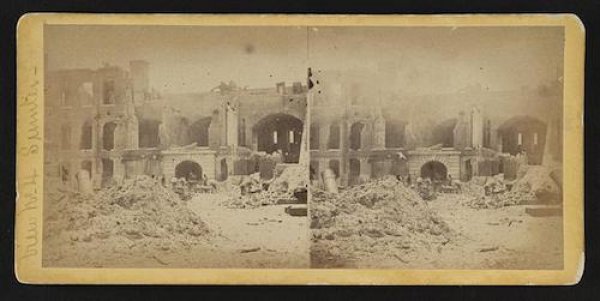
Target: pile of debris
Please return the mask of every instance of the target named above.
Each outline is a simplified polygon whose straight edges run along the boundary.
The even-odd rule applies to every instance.
[[[535,195],[530,192],[511,191],[500,194],[495,194],[488,196],[481,196],[471,200],[468,204],[468,206],[478,209],[495,209],[504,207],[517,205],[524,204],[529,204],[535,201]]]
[[[221,204],[230,208],[256,208],[262,206],[281,204],[293,204],[306,203],[306,196],[301,196],[301,191],[306,192],[306,174],[305,169],[300,166],[287,166],[276,172],[271,180],[262,180],[258,173],[244,177],[239,181],[238,188],[232,187],[229,190],[229,199]]]
[[[413,253],[424,248],[429,249],[433,245],[442,246],[449,242],[452,236],[451,231],[446,223],[428,208],[426,202],[421,199],[417,192],[406,187],[400,182],[392,178],[379,181],[371,181],[336,194],[314,189],[312,195],[310,213],[313,245],[311,251],[314,256],[349,259],[354,258],[365,258],[374,254],[382,254],[404,260],[408,253]]]
[[[484,195],[478,195],[472,200],[467,205],[474,208],[489,208],[494,209],[514,205],[537,204],[556,204],[561,202],[561,190],[558,182],[555,180],[557,171],[543,166],[527,166],[520,170],[521,177],[512,182],[502,181],[493,187],[507,187],[506,192],[504,189]]]
[[[181,201],[177,195],[147,176],[141,176],[135,179],[125,180],[122,184],[103,189],[96,194],[83,194],[72,192],[65,192],[63,197],[51,206],[48,217],[49,228],[53,229],[54,234],[64,235],[74,242],[87,242],[117,238],[126,238],[141,245],[150,245],[164,249],[168,249],[174,244],[192,245],[197,237],[207,235],[209,231],[207,225],[187,207],[185,202]]]
[[[260,190],[260,191],[252,193],[245,195],[231,195],[225,202],[221,203],[228,208],[249,209],[255,208],[263,206],[273,205],[280,204],[289,204],[296,203],[296,200],[291,193],[284,192],[265,190]]]

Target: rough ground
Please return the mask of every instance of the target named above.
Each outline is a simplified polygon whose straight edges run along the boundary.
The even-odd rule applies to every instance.
[[[509,206],[496,209],[476,209],[460,205],[462,199],[460,195],[446,194],[429,203],[429,207],[438,214],[446,221],[451,229],[461,234],[454,242],[443,248],[439,254],[427,254],[432,268],[492,269],[562,269],[563,263],[563,237],[562,216],[532,217],[525,213],[525,208],[533,206],[523,205]]]
[[[425,203],[431,214],[437,215],[446,223],[453,234],[448,243],[443,244],[426,241],[417,242],[405,249],[394,247],[393,238],[387,237],[389,248],[383,252],[371,253],[361,252],[360,243],[358,248],[349,252],[338,252],[336,257],[325,257],[313,250],[312,267],[398,268],[443,269],[561,269],[563,261],[562,217],[532,217],[524,213],[526,205],[520,205],[491,209],[477,209],[464,205],[464,195],[456,194],[440,194],[436,200]],[[329,242],[328,247],[334,250],[340,250],[340,245]],[[375,240],[362,237],[362,242],[371,242],[370,248],[376,244]],[[399,236],[396,240],[404,240]],[[323,241],[317,241],[317,246]]]
[[[223,194],[205,194],[194,197],[185,206],[209,227],[210,235],[192,236],[193,241],[184,241],[180,244],[166,247],[152,243],[148,240],[120,235],[111,235],[97,239],[75,241],[64,235],[48,235],[44,240],[43,265],[48,266],[75,267],[162,267],[185,268],[294,268],[309,267],[308,246],[308,221],[306,217],[291,217],[284,213],[285,205],[264,206],[253,209],[231,209],[219,204],[228,198]]]

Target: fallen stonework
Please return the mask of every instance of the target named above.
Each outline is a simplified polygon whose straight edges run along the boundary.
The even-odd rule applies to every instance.
[[[306,170],[300,165],[286,166],[278,171],[280,172],[275,172],[273,178],[269,180],[261,180],[258,174],[247,176],[240,180],[233,180],[221,189],[226,191],[229,195],[228,199],[222,205],[231,208],[256,208],[262,206],[281,204],[289,204],[306,203],[306,200],[301,200],[297,198],[297,193],[298,189],[306,189],[307,182],[306,179]]]
[[[295,199],[291,193],[278,191],[261,190],[261,191],[256,192],[245,195],[236,195],[230,194],[229,198],[221,204],[229,208],[250,209],[264,206],[280,204],[288,204],[295,203]]]
[[[474,198],[466,204],[473,208],[495,209],[507,206],[531,204],[558,204],[562,201],[561,191],[559,184],[552,175],[556,175],[559,171],[543,166],[524,166],[520,171],[521,176],[513,182],[503,182],[510,186],[510,190],[500,193],[493,193],[490,195],[474,195]]]
[[[313,188],[310,211],[313,244],[311,250],[313,265],[323,267],[345,266],[354,259],[368,258],[376,254],[402,262],[410,261],[411,256],[420,256],[418,251],[446,245],[452,238],[451,230],[441,218],[432,212],[418,194],[393,178],[380,181],[372,181],[335,194]]]
[[[123,184],[106,188],[95,194],[84,194],[69,192],[64,192],[63,197],[49,207],[49,212],[47,216],[48,226],[53,232],[45,234],[51,236],[58,235],[63,236],[64,240],[75,242],[87,242],[126,238],[130,248],[134,245],[155,247],[163,249],[176,248],[178,244],[189,246],[201,237],[210,233],[206,224],[197,216],[187,208],[186,202],[181,200],[178,196],[149,177],[142,176],[132,180],[125,180]]]

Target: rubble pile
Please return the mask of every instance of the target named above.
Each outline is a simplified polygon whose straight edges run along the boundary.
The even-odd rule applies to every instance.
[[[310,214],[313,244],[312,252],[319,256],[332,257],[359,258],[376,254],[384,254],[394,257],[404,256],[408,253],[418,252],[424,248],[428,249],[433,245],[440,246],[449,242],[451,238],[451,231],[445,222],[431,211],[417,193],[393,179],[388,179],[381,181],[371,181],[366,183],[335,194],[313,189]]]
[[[495,209],[504,207],[509,206],[532,203],[535,199],[535,195],[530,192],[510,191],[500,194],[496,194],[489,196],[480,196],[471,200],[468,204],[468,206],[478,209]]]
[[[89,242],[95,240],[103,240],[116,237],[123,238],[146,245],[155,245],[164,249],[175,243],[190,244],[198,237],[209,233],[207,225],[186,206],[185,202],[181,201],[177,195],[148,177],[142,176],[132,180],[127,180],[122,184],[103,189],[94,195],[69,192],[59,201],[52,206],[48,220],[54,224],[50,228],[73,241]]]
[[[485,191],[484,187],[485,183],[481,184],[478,184],[472,180],[471,181],[465,182],[461,182],[461,192],[467,196],[469,196],[475,198],[484,197],[485,195]]]
[[[555,203],[560,201],[561,197],[561,193],[559,185],[553,178],[552,175],[555,170],[542,166],[529,166],[524,176],[515,182],[511,191],[530,192],[534,194],[538,202],[545,203]]]
[[[527,166],[527,168],[520,169],[522,176],[512,183],[506,182],[510,186],[510,190],[502,193],[494,193],[488,196],[482,195],[474,196],[476,197],[467,204],[471,207],[476,208],[494,209],[508,206],[526,204],[542,204],[557,203],[561,201],[561,195],[558,183],[553,179],[551,175],[556,173],[556,171],[543,166]]]
[[[238,195],[231,194],[228,200],[222,203],[223,205],[229,208],[248,209],[271,205],[280,204],[287,204],[294,203],[295,199],[291,193],[278,191],[265,190],[261,190],[261,191],[244,195]]]
[[[287,166],[282,170],[280,174],[278,173],[269,186],[269,190],[278,191],[282,191],[293,192],[295,188],[302,187],[307,187],[307,181],[306,168],[301,165],[297,165],[293,166]]]
[[[274,177],[270,180],[261,180],[257,174],[251,175],[240,181],[238,188],[232,186],[229,190],[229,199],[221,204],[230,208],[256,208],[262,206],[281,204],[301,203],[294,195],[294,191],[302,187],[306,187],[305,169],[300,166],[287,166],[279,173],[275,173]]]

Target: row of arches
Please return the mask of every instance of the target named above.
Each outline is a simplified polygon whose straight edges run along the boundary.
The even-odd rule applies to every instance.
[[[293,116],[286,114],[280,113],[269,115],[260,120],[253,128],[253,133],[256,138],[257,146],[257,151],[263,151],[267,153],[279,152],[284,163],[297,163],[299,160],[303,127],[303,121]]]
[[[178,163],[175,167],[175,171],[174,176],[178,179],[184,179],[188,181],[204,181],[206,176],[202,167],[199,163],[191,160],[185,160]],[[219,181],[223,181],[227,180],[229,172],[227,161],[225,158],[222,158],[219,163],[220,171],[216,179]]]
[[[158,147],[161,143],[160,130],[161,132],[161,122],[157,120],[147,119],[143,119],[138,122],[138,146],[141,148],[147,148]],[[209,129],[211,121],[211,117],[206,117],[198,120],[187,127],[186,138],[177,142],[182,145],[195,143],[199,146],[209,146]],[[101,133],[102,149],[109,151],[115,149],[115,133],[118,126],[115,121],[110,121],[103,124]],[[79,141],[79,150],[90,150],[94,147],[93,138],[94,127],[92,122],[88,120],[83,123],[81,127],[81,135]],[[61,145],[63,150],[67,150],[71,148],[71,126],[66,124],[61,127]]]
[[[447,179],[448,173],[447,167],[441,162],[434,160],[425,162],[420,168],[419,175],[423,178],[428,178],[432,180],[443,180]],[[355,185],[360,183],[361,174],[364,173],[361,169],[361,161],[357,158],[350,158],[348,161],[348,170],[347,172],[349,185]],[[311,180],[318,179],[318,175],[325,169],[320,169],[319,161],[313,160],[310,163],[310,176]],[[337,178],[340,178],[340,161],[337,159],[332,159],[327,162],[327,168],[331,169]],[[402,171],[398,168],[392,168],[391,173],[395,175],[404,174],[408,174],[408,170]],[[372,167],[370,176],[376,178],[378,172]],[[399,164],[396,161],[394,165]]]
[[[389,148],[403,147],[405,144],[405,129],[406,123],[401,121],[386,120],[385,125],[385,146]],[[364,134],[367,123],[362,121],[358,121],[350,124],[348,146],[351,150],[359,150],[363,147],[364,141]],[[329,125],[329,135],[327,138],[327,149],[340,149],[341,145],[341,127],[339,122],[335,122]],[[310,127],[310,149],[317,150],[321,147],[320,126],[319,122],[313,122]]]
[[[211,127],[213,116],[199,119],[192,123],[185,118],[177,118],[168,121],[168,126],[159,120],[147,119],[139,119],[138,124],[138,147],[143,148],[159,147],[161,144],[182,146],[195,143],[199,146],[209,146],[212,132]],[[281,152],[285,163],[293,163],[298,162],[299,158],[303,128],[303,120],[288,114],[279,113],[269,115],[263,118],[252,127],[256,150],[271,153],[276,151]],[[101,149],[109,151],[115,149],[115,138],[118,125],[116,121],[110,121],[102,124],[101,129],[98,133],[101,139],[94,139],[95,134],[94,123],[88,119],[81,126],[81,136],[79,142],[79,150],[91,150],[94,146],[94,141],[100,141]],[[62,145],[65,150],[71,149],[71,125],[65,124],[62,128]],[[237,138],[239,145],[245,145],[246,135],[246,122],[243,118],[238,127],[239,134]],[[215,127],[214,134],[220,134],[219,130]],[[339,139],[335,144],[339,147]],[[337,131],[339,137],[339,127]]]

